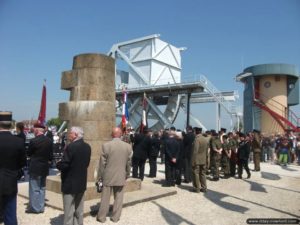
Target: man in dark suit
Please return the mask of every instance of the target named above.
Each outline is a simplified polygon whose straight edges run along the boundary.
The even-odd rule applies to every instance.
[[[135,135],[134,140],[133,147],[132,166],[132,177],[141,179],[143,182],[144,177],[145,165],[146,161],[151,150],[151,141],[149,129],[145,128],[144,129],[143,133],[137,134]]]
[[[201,190],[201,192],[205,192],[207,191],[206,178],[206,162],[209,145],[208,139],[204,137],[200,132],[195,138],[193,145],[192,158],[191,162],[192,160],[193,180],[193,185],[195,189],[195,192],[199,193]],[[200,187],[201,184],[201,189]]]
[[[61,172],[61,190],[63,194],[64,218],[64,225],[83,224],[83,214],[84,200],[83,196],[86,189],[87,183],[87,170],[90,162],[91,150],[90,145],[83,141],[83,131],[81,127],[72,127],[69,133],[68,138],[71,142],[66,148],[64,152],[63,157],[61,161],[57,162],[57,167]]]
[[[123,202],[124,188],[127,179],[130,175],[131,163],[132,149],[131,145],[121,140],[122,130],[117,127],[113,129],[112,134],[113,140],[103,144],[99,163],[98,180],[103,182],[103,191],[102,191],[100,208],[97,217],[97,221],[104,223],[106,220],[106,216],[108,212],[109,208],[111,192],[113,192],[114,197],[113,210],[111,220],[115,222],[119,221],[121,214]]]
[[[176,138],[176,131],[175,127],[171,127],[169,132],[169,136],[165,141],[165,169],[166,183],[163,185],[167,187],[174,186],[175,186],[176,172],[176,165],[178,157],[180,153],[180,146]]]
[[[246,170],[247,174],[247,178],[251,178],[251,174],[248,166],[248,162],[250,151],[250,146],[249,141],[247,136],[242,133],[239,133],[240,141],[237,154],[239,162],[238,163],[238,178],[241,179],[242,179],[243,168]]]
[[[34,130],[35,138],[31,139],[29,144],[28,153],[27,153],[30,158],[29,173],[29,204],[26,213],[43,213],[45,204],[45,196],[46,178],[49,173],[49,167],[51,164],[53,154],[52,149],[52,141],[48,137],[44,136],[44,126],[40,124],[34,124]]]
[[[191,182],[192,180],[192,168],[191,163],[192,151],[192,147],[195,137],[195,135],[192,127],[190,126],[187,127],[187,132],[184,136],[183,140],[184,148],[184,182],[187,183]]]
[[[17,188],[18,172],[26,163],[25,151],[24,142],[22,139],[11,134],[10,130],[12,123],[12,112],[0,112],[0,171],[0,213],[5,225],[8,224],[17,225],[16,207],[17,197]]]

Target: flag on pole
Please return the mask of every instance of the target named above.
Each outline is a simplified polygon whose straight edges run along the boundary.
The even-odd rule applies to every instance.
[[[146,110],[147,104],[146,97],[146,93],[144,93],[144,95],[142,105],[143,108],[142,117],[140,128],[140,133],[143,133],[145,127],[147,127],[147,115]]]
[[[46,80],[44,80],[44,82],[42,92],[42,96],[41,101],[40,110],[38,118],[38,123],[41,125],[45,126],[46,122]]]
[[[129,118],[129,114],[127,104],[127,92],[124,88],[123,93],[123,98],[122,113],[122,127],[123,129],[126,128],[127,123],[128,125]]]

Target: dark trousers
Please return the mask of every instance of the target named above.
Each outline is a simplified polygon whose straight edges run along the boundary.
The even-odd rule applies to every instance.
[[[143,180],[144,178],[144,174],[146,159],[142,159],[134,157],[132,159],[132,176],[133,178],[137,178]]]
[[[236,161],[232,160],[230,160],[230,174],[231,176],[235,176],[236,172],[236,165],[237,165]]]
[[[249,177],[250,173],[250,171],[248,165],[248,160],[242,159],[239,160],[238,169],[238,175],[241,179],[243,172],[243,168],[245,169]]]
[[[157,169],[157,156],[150,156],[149,159],[149,164],[150,168],[149,177],[156,177]]]
[[[184,161],[184,181],[187,182],[191,182],[192,180],[192,172],[191,159],[187,158],[185,158]]]
[[[172,161],[166,160],[165,161],[165,170],[166,180],[166,184],[170,186],[174,186],[175,184],[175,180],[176,168],[176,164],[171,162]]]
[[[18,224],[17,219],[17,215],[16,217],[17,211],[17,204],[16,206],[17,200],[17,195],[16,194],[12,195],[5,195],[0,197],[2,198],[0,203],[2,206],[3,218],[4,216],[3,220],[5,225],[16,225]]]

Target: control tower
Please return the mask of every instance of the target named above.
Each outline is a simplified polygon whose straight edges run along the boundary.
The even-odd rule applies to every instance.
[[[261,130],[262,133],[270,134],[275,133],[282,133],[288,130],[299,131],[300,121],[298,117],[289,107],[299,104],[299,72],[296,66],[288,64],[262,64],[249,67],[236,77],[237,81],[243,82],[245,84],[244,95],[244,131],[248,132],[254,129]]]

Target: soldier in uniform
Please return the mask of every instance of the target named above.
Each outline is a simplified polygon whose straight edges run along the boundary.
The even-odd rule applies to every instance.
[[[206,162],[209,143],[207,139],[200,133],[196,135],[193,145],[192,157],[192,161],[193,181],[193,185],[195,189],[195,192],[205,192],[207,191],[206,180]],[[201,189],[200,187],[201,184]]]
[[[228,135],[228,144],[231,151],[230,158],[230,176],[234,177],[236,173],[236,166],[238,161],[237,154],[238,141],[232,132],[229,132]]]
[[[218,181],[219,179],[219,170],[222,153],[222,144],[220,138],[216,132],[212,132],[212,136],[213,136],[211,140],[211,149],[212,163],[211,167],[213,178],[213,180]]]
[[[230,146],[228,141],[228,137],[227,135],[223,135],[223,139],[222,150],[223,148],[222,155],[222,165],[224,172],[224,178],[229,178],[230,176],[230,164],[231,151]]]
[[[253,151],[254,168],[255,171],[260,171],[260,166],[261,150],[261,141],[260,132],[257,130],[253,130],[253,137],[251,146]]]

